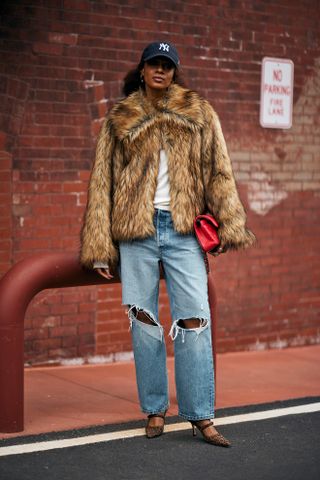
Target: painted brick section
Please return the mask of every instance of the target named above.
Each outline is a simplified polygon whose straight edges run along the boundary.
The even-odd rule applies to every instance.
[[[67,45],[76,45],[77,43],[78,38],[78,34],[68,34],[53,32],[54,33],[49,32],[49,34],[48,39],[50,43],[64,44]]]
[[[207,97],[220,116],[242,198],[247,208],[249,224],[258,237],[258,245],[249,252],[233,253],[211,260],[215,275],[218,297],[218,351],[272,348],[316,343],[320,341],[319,312],[319,235],[320,69],[319,10],[317,1],[296,2],[259,0],[238,2],[223,0],[191,2],[187,1],[121,2],[74,0],[60,2],[14,1],[2,5],[2,31],[0,71],[1,114],[0,119],[0,201],[0,267],[3,274],[14,263],[32,253],[47,251],[76,251],[79,247],[79,236],[86,199],[87,184],[94,155],[95,140],[106,112],[120,96],[123,76],[138,62],[142,48],[149,42],[158,39],[174,41],[180,53],[186,83]],[[56,290],[39,294],[28,311],[26,322],[26,360],[31,363],[96,354],[114,358],[114,354],[132,350],[127,316],[121,302],[121,286],[107,286]],[[293,125],[290,130],[262,129],[259,124],[260,74],[262,60],[265,55],[291,59],[295,66]],[[170,312],[165,286],[161,284],[159,312],[167,333],[170,326]],[[170,340],[167,351],[173,352]]]

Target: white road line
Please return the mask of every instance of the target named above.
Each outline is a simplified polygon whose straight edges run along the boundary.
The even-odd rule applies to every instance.
[[[146,435],[143,427],[138,429],[124,430],[120,431],[86,436],[66,439],[47,441],[0,447],[0,456],[5,456],[29,453],[91,444],[141,436]],[[250,413],[217,418],[214,421],[215,426],[246,422],[251,421],[257,421],[284,416],[315,412],[320,411],[320,402],[309,404]],[[165,426],[165,432],[173,432],[185,430],[190,428],[190,422],[184,422]]]

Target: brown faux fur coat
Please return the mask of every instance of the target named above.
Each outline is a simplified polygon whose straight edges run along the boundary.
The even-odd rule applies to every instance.
[[[193,221],[196,216],[209,210],[219,222],[219,236],[223,245],[235,249],[249,246],[254,242],[254,235],[245,227],[246,215],[238,194],[225,142],[218,117],[209,103],[193,91],[172,84],[164,98],[153,106],[141,89],[116,104],[106,116],[98,138],[95,161],[92,169],[88,193],[88,199],[81,236],[81,263],[91,269],[95,261],[115,264],[118,260],[117,242],[148,237],[155,233],[153,222],[154,207],[153,203],[157,182],[160,148],[165,149],[168,157],[168,170],[170,189],[170,206],[174,227],[181,234],[193,233]]]

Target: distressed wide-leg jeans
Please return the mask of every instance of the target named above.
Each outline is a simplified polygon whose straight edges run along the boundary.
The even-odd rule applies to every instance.
[[[127,305],[131,328],[139,397],[142,411],[147,414],[161,412],[167,409],[169,405],[166,351],[163,328],[159,320],[158,304],[159,290],[159,261],[161,260],[164,268],[167,291],[169,296],[172,324],[169,334],[174,342],[175,366],[175,377],[179,415],[191,421],[214,417],[214,383],[210,311],[208,299],[207,276],[203,255],[194,234],[182,235],[174,230],[171,213],[165,210],[155,209],[154,222],[156,234],[145,239],[120,243],[120,261],[119,270],[122,286],[122,304]],[[191,318],[199,318],[199,326],[195,328],[185,328],[178,321]],[[142,310],[153,323],[148,324],[138,319],[136,314]]]

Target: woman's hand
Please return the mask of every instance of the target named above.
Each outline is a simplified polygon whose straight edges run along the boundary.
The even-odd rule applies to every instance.
[[[109,279],[113,278],[113,276],[110,272],[109,267],[105,267],[103,268],[96,268],[95,271],[96,269],[98,273],[105,278]]]

